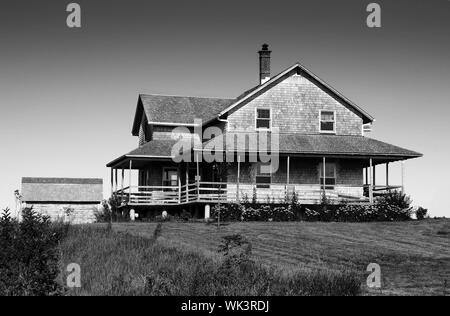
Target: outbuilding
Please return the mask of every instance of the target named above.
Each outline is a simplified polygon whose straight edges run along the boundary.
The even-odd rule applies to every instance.
[[[53,221],[58,220],[68,221],[75,224],[87,223],[91,223],[95,221],[95,214],[99,209],[103,196],[103,180],[98,178],[46,178],[24,177],[22,180],[22,203],[23,207],[33,207],[33,209],[41,214],[49,216]]]

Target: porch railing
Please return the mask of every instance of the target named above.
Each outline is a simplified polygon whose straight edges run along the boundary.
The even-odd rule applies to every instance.
[[[240,183],[200,182],[194,182],[189,184],[174,186],[136,186],[126,187],[115,192],[116,196],[122,199],[123,202],[132,205],[172,205],[185,204],[197,202],[212,203],[225,203],[241,201],[247,198],[250,202],[256,200],[257,203],[283,203],[291,201],[295,191],[299,203],[312,204],[320,202],[324,195],[330,202],[339,202],[362,203],[369,202],[369,185],[326,185],[325,191],[322,185],[318,184],[271,184],[267,187],[261,187],[256,184]],[[372,191],[375,196],[393,190],[401,188],[401,186],[372,186]]]

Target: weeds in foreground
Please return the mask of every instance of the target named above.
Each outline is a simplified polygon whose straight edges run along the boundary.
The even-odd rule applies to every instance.
[[[299,272],[288,276],[273,268],[267,268],[249,259],[251,251],[244,238],[235,236],[224,240],[222,258],[215,259],[199,253],[162,245],[153,238],[149,239],[118,233],[108,233],[105,228],[93,227],[72,227],[68,236],[61,245],[63,257],[61,263],[78,262],[82,269],[82,288],[75,291],[68,291],[68,295],[180,295],[185,296],[202,295],[356,295],[360,293],[361,278],[356,273],[347,271],[341,272],[324,270]],[[153,236],[160,236],[160,229],[156,228]],[[232,248],[243,246],[244,251],[237,251]]]
[[[5,209],[0,221],[0,295],[5,296],[40,296],[57,295],[61,294],[62,289],[56,281],[59,271],[58,263],[59,255],[57,246],[60,241],[65,235],[68,229],[68,225],[61,223],[51,223],[48,217],[42,216],[31,209],[24,209],[22,216],[22,220],[20,223],[10,217],[9,209]]]

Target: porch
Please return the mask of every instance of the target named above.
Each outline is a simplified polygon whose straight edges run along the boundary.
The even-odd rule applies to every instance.
[[[389,191],[401,189],[401,186],[374,185],[370,191],[370,185],[340,185],[328,186],[324,189],[322,185],[318,184],[272,184],[268,187],[260,188],[257,184],[243,183],[238,184],[222,182],[207,182],[200,181],[176,186],[128,186],[114,192],[123,202],[131,206],[183,205],[195,203],[237,203],[247,200],[250,202],[279,204],[291,202],[294,192],[300,204],[315,204],[321,201],[324,196],[331,203],[370,203],[370,198],[367,193],[371,191],[374,196],[383,194]]]
[[[111,194],[119,197],[123,203],[133,206],[183,205],[198,203],[237,203],[247,200],[251,202],[281,204],[290,202],[295,194],[299,204],[318,204],[325,198],[331,203],[373,203],[374,197],[381,195],[393,190],[403,190],[403,163],[402,168],[402,185],[391,185],[389,181],[389,166],[391,161],[384,158],[370,158],[366,159],[331,156],[326,157],[285,155],[279,157],[280,161],[277,171],[268,175],[260,175],[259,167],[263,164],[246,161],[246,157],[236,157],[235,163],[227,163],[226,174],[220,175],[217,169],[217,164],[197,161],[175,163],[171,158],[129,157],[111,169]],[[385,163],[385,184],[376,183],[376,166]],[[125,173],[129,174],[125,182]]]
[[[190,150],[188,157],[173,151],[175,140],[153,140],[133,151],[114,160],[107,165],[111,170],[111,193],[121,197],[123,202],[133,206],[180,205],[195,203],[226,203],[241,202],[246,199],[260,203],[284,203],[291,200],[294,193],[301,204],[319,204],[324,196],[332,203],[373,203],[375,197],[393,190],[404,190],[404,161],[422,155],[417,153],[362,136],[301,135],[279,134],[279,148],[270,154],[270,172],[266,171],[268,166],[261,162],[258,152],[246,147],[251,142],[245,142],[244,148],[225,148],[221,153],[224,163],[203,161],[204,152],[208,153],[207,145]],[[399,185],[391,183],[393,163],[401,173],[394,175],[394,179]],[[273,159],[278,163],[272,170]]]

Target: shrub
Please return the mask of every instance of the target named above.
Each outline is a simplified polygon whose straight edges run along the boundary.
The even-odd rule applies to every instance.
[[[155,241],[161,236],[162,232],[162,223],[158,223],[156,228],[155,229],[153,233],[153,240]]]
[[[402,192],[397,190],[393,191],[390,191],[386,194],[376,199],[376,204],[383,204],[387,205],[396,206],[401,209],[403,209],[410,208],[411,204],[411,200],[409,196]]]
[[[218,252],[222,254],[227,258],[233,258],[234,261],[238,260],[239,262],[244,261],[248,261],[250,258],[252,246],[250,242],[243,236],[239,234],[233,234],[235,235],[230,235],[222,237],[222,241],[218,248]]]
[[[419,207],[415,212],[417,220],[422,220],[426,218],[427,217],[428,209],[422,208],[424,207]]]
[[[252,195],[252,199],[251,203],[252,207],[256,207],[257,205],[257,192],[256,187],[253,187]]]
[[[268,221],[272,221],[274,218],[274,210],[273,206],[269,205],[261,205],[259,209],[259,218],[258,218],[254,220]]]
[[[306,220],[311,221],[315,221],[320,219],[320,214],[319,212],[312,208],[305,208],[305,216]]]
[[[102,203],[102,208],[94,211],[94,215],[96,219],[96,222],[101,223],[103,223],[110,222],[111,218],[111,211],[106,200],[103,200]]]
[[[411,209],[402,209],[395,205],[381,204],[376,203],[372,205],[363,204],[359,205],[344,205],[337,208],[334,214],[328,214],[329,220],[348,222],[362,222],[385,221],[396,221],[409,220],[411,217]]]
[[[293,212],[295,217],[299,220],[305,220],[306,218],[305,214],[305,210],[299,202],[298,199],[297,193],[294,191],[290,200],[289,204],[289,208],[291,212]]]
[[[293,221],[295,218],[295,216],[292,210],[288,207],[281,206],[273,209],[273,220],[276,221]]]
[[[186,221],[190,221],[188,220],[192,219],[192,214],[184,209],[183,209],[180,215],[181,220]]]
[[[260,210],[250,207],[246,208],[245,208],[242,213],[242,217],[244,221],[256,221],[260,220],[261,216]]]
[[[57,295],[61,294],[62,289],[56,280],[59,272],[58,264],[59,256],[57,248],[59,242],[67,232],[68,226],[60,223],[52,224],[47,216],[42,216],[31,209],[24,209],[21,223],[11,219],[8,209],[3,212],[3,215],[0,220],[0,295],[29,296]]]

